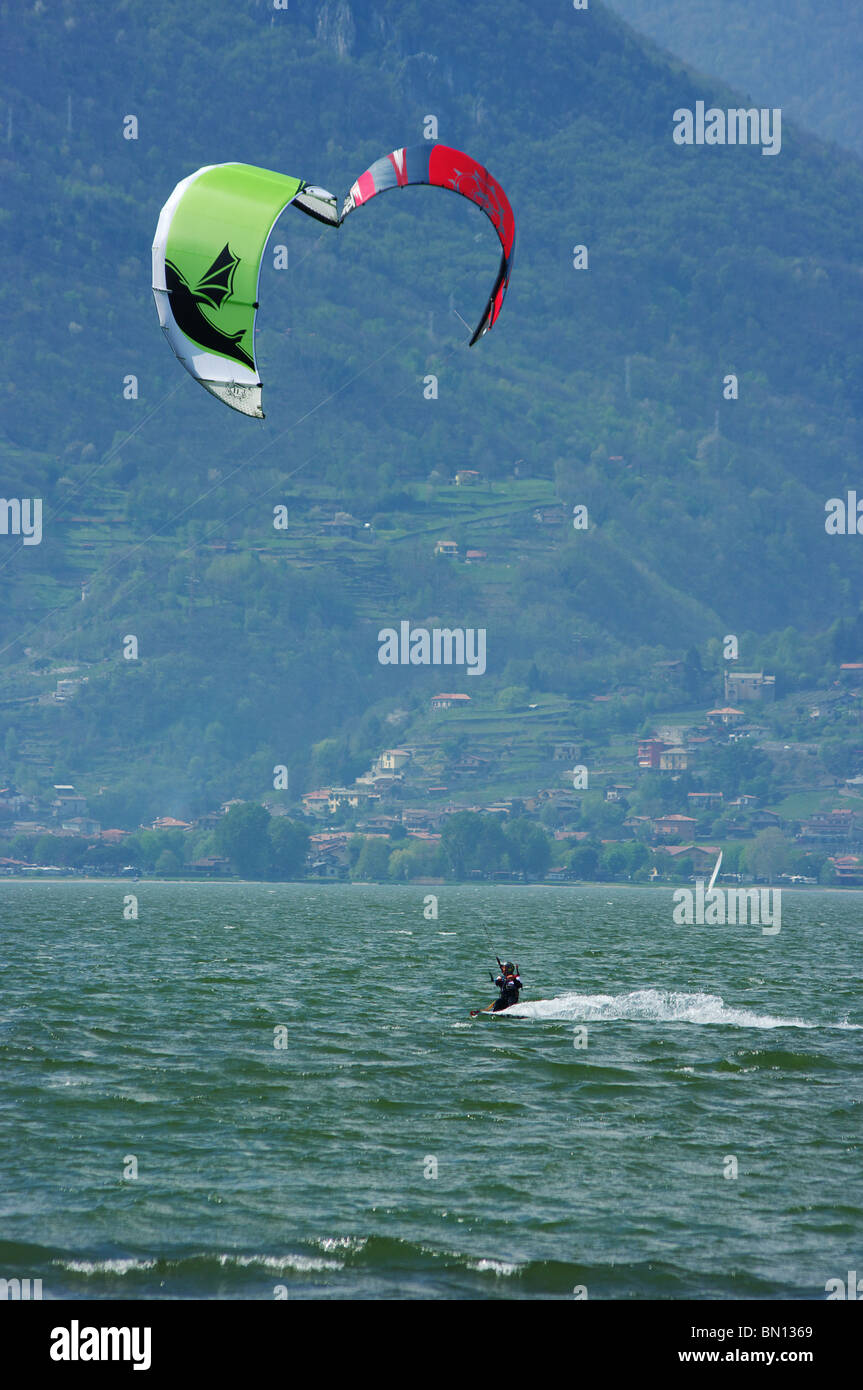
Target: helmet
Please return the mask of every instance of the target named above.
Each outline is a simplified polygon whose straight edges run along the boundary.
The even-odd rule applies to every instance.
[[[504,973],[508,975],[515,974],[515,966],[511,962],[507,962],[504,966]]]

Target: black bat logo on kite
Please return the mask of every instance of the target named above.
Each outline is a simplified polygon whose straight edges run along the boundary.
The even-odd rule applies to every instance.
[[[227,243],[212,263],[196,287],[196,296],[200,302],[202,298],[218,310],[232,294],[234,274],[240,260],[231,252]]]
[[[175,265],[166,259],[165,264],[165,278],[174,318],[180,330],[201,347],[218,352],[255,370],[254,361],[239,345],[246,332],[222,333],[201,310],[201,304],[217,310],[232,296],[235,271],[240,262],[226,244],[193,289]]]

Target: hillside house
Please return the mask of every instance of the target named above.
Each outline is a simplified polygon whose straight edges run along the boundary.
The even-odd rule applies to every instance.
[[[35,867],[26,861],[5,857],[0,857],[0,874],[11,876],[23,870]]]
[[[187,866],[190,872],[197,875],[205,875],[217,877],[228,876],[231,872],[230,861],[226,858],[218,856],[207,856],[191,861]]]
[[[447,710],[456,707],[463,707],[470,702],[470,698],[467,694],[459,693],[440,693],[431,698],[431,709],[435,711],[442,710]]]
[[[64,680],[58,680],[53,697],[56,702],[63,703],[74,697],[81,683],[81,680],[74,680],[66,679]]]
[[[714,725],[721,725],[725,727],[733,727],[740,724],[745,716],[743,711],[735,707],[728,706],[714,709],[707,712],[707,720]]]
[[[71,788],[62,790],[55,788],[60,793],[51,803],[51,810],[55,817],[62,819],[85,814],[87,809],[87,802],[86,797],[79,795]]]
[[[362,807],[368,807],[370,803],[380,801],[380,796],[376,793],[367,791],[355,786],[350,788],[335,788],[330,791],[328,806],[330,814],[334,814],[342,807],[347,805],[353,809],[358,809]]]
[[[797,839],[801,841],[820,844],[839,843],[847,843],[855,827],[854,814],[849,808],[827,812],[817,813],[802,822]]]
[[[652,822],[653,831],[658,836],[666,837],[674,835],[683,835],[690,834],[696,829],[697,821],[693,818],[676,813],[654,818]]]
[[[402,770],[411,759],[412,754],[408,749],[387,749],[380,755],[379,762],[380,771],[394,773]]]
[[[429,809],[414,807],[403,808],[402,817],[402,823],[409,832],[427,832],[438,829],[447,817],[444,808]]]
[[[688,792],[687,799],[690,809],[696,811],[700,811],[723,807],[723,792]]]
[[[99,822],[86,816],[77,816],[61,822],[61,833],[86,837],[98,837],[101,833],[101,826]]]
[[[738,672],[726,670],[724,676],[724,688],[726,702],[737,703],[748,700],[766,703],[772,702],[775,697],[775,676],[766,675],[762,672]]]
[[[664,749],[660,754],[659,765],[660,772],[680,772],[688,770],[691,764],[691,753],[687,748],[679,746]]]
[[[686,744],[689,731],[687,727],[682,725],[662,725],[656,727],[654,733],[656,738],[669,746],[678,746]]]
[[[831,856],[828,861],[832,865],[838,881],[845,884],[852,885],[863,883],[863,861],[857,855],[846,855],[842,856]]]
[[[692,861],[694,872],[698,874],[712,872],[719,850],[717,846],[703,846],[692,844],[663,847],[656,852],[668,855],[673,860],[688,859]]]
[[[661,753],[669,746],[662,740],[653,737],[647,739],[639,740],[637,751],[637,764],[639,768],[659,770]]]
[[[19,811],[32,804],[28,798],[17,792],[11,787],[0,788],[0,809],[11,811]]]
[[[363,523],[348,513],[344,512],[336,512],[332,520],[323,522],[321,526],[322,533],[326,536],[331,536],[349,538],[357,538],[362,532],[364,528]]]

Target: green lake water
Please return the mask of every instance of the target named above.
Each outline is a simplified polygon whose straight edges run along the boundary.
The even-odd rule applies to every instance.
[[[863,1267],[861,893],[783,892],[782,928],[674,926],[670,888],[478,886],[451,887],[6,881],[0,889],[0,1276],[43,1279],[43,1297],[136,1298],[570,1298],[582,1286],[590,1298],[825,1298],[825,1281]],[[492,999],[486,927],[499,953],[517,960],[527,986],[516,1016],[471,1021],[467,1011]],[[138,896],[138,920],[123,920],[124,894]],[[423,915],[429,893],[439,895],[437,920]]]

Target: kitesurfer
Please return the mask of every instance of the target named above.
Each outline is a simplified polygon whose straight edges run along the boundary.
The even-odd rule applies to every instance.
[[[523,986],[518,970],[518,966],[508,962],[503,965],[501,974],[493,981],[500,991],[499,997],[494,1003],[492,1011],[499,1011],[518,1003],[519,993]]]

